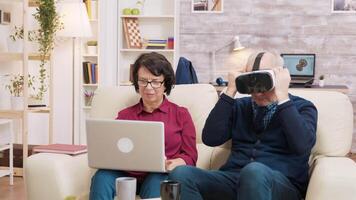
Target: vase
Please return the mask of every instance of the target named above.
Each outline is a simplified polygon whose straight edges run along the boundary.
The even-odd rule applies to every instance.
[[[87,54],[92,55],[96,55],[97,53],[97,46],[87,46]]]
[[[89,106],[91,106],[93,97],[85,97],[85,106],[91,107]]]
[[[39,99],[35,97],[31,96],[28,98],[28,106],[31,107],[45,107],[46,105],[43,99]]]
[[[11,108],[14,110],[23,110],[24,108],[24,98],[22,97],[12,96],[11,99]]]
[[[320,87],[324,87],[324,83],[325,85],[324,80],[319,80],[319,85]]]

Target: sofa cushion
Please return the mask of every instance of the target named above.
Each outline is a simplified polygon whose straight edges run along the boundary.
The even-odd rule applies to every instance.
[[[313,156],[345,156],[349,151],[351,147],[352,142],[353,124],[353,110],[352,105],[348,97],[340,92],[330,91],[322,91],[302,90],[290,90],[291,94],[299,96],[309,100],[314,103],[317,108],[318,112],[317,134],[317,138],[316,143],[312,150]]]

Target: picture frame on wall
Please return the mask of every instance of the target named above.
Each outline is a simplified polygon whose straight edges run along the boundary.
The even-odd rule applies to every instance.
[[[2,10],[0,10],[0,24],[6,24],[4,25],[9,24],[11,23],[11,14],[10,12],[6,12]]]
[[[224,0],[192,0],[192,12],[195,13],[223,13],[223,6]]]
[[[356,13],[356,0],[331,0],[331,13]]]

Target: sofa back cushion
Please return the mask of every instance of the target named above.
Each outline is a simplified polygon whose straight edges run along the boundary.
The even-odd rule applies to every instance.
[[[210,159],[212,150],[213,149],[202,144],[201,135],[206,119],[211,110],[217,101],[218,97],[216,90],[211,84],[190,84],[188,85],[177,85],[172,89],[171,93],[168,97],[169,100],[188,109],[192,117],[196,129],[198,154],[198,167],[207,168],[210,166]],[[92,104],[90,116],[94,118],[109,118],[114,119],[117,115],[118,111],[135,104],[139,101],[139,96],[135,91],[133,86],[121,86],[119,87],[101,87],[97,89]]]
[[[312,157],[321,156],[345,156],[350,150],[352,142],[353,128],[353,108],[351,103],[348,97],[340,92],[330,91],[315,91],[306,89],[304,90],[298,89],[292,90],[291,88],[290,92],[291,94],[302,97],[314,103],[317,108],[318,112],[317,135],[316,143],[312,150]]]

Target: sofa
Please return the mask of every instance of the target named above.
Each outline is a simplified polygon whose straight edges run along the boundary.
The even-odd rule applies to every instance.
[[[353,109],[348,97],[342,93],[327,91],[295,90],[291,89],[290,93],[306,98],[315,104],[319,112],[317,132],[317,141],[310,157],[310,181],[307,192],[306,200],[325,200],[330,199],[347,200],[356,199],[356,163],[346,157],[351,147],[353,130]],[[90,180],[95,170],[88,167],[87,154],[72,156],[62,154],[40,153],[29,156],[25,169],[25,181],[27,189],[27,196],[29,200],[62,200],[72,196],[76,199],[88,199]],[[206,169],[217,169],[225,162],[229,154],[229,142],[219,147],[208,147],[202,143],[201,134],[206,118],[218,99],[218,95],[214,87],[208,84],[194,84],[190,85],[176,85],[168,99],[187,108],[191,113],[195,126],[197,134],[198,161],[196,166]],[[119,87],[103,87],[98,89],[92,103],[90,116],[94,118],[115,118],[117,111],[137,102],[139,98],[132,86],[121,86]]]

